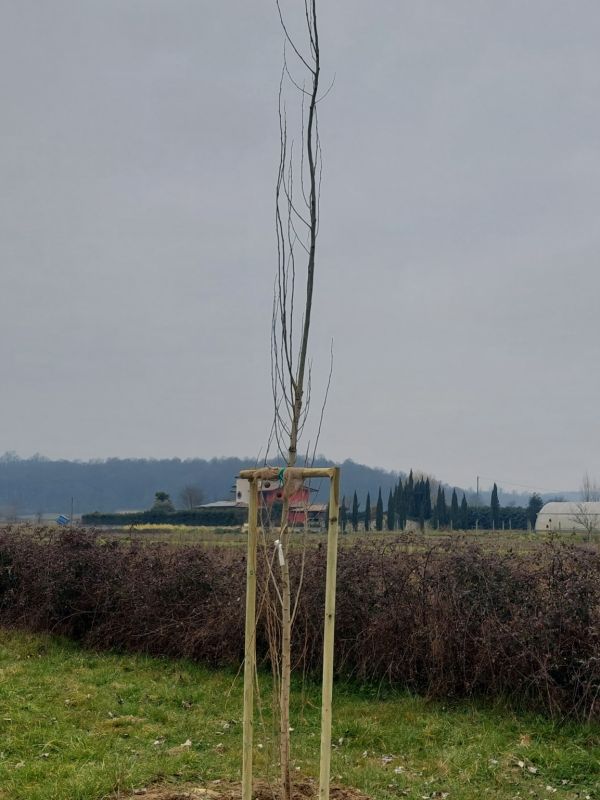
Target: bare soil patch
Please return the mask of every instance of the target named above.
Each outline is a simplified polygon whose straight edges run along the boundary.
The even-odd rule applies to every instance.
[[[113,800],[126,797],[139,797],[145,800],[241,800],[242,792],[241,783],[212,782],[210,785],[204,786],[189,784],[176,786],[170,785],[157,785],[139,789],[128,795],[121,794],[113,796]],[[292,796],[293,800],[313,800],[318,797],[318,782],[308,779],[294,783]],[[370,800],[368,796],[353,788],[332,784],[330,788],[330,800]],[[278,796],[276,786],[264,781],[254,781],[253,800],[277,800]]]

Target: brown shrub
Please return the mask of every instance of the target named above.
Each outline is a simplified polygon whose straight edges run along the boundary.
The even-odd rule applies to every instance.
[[[338,675],[362,681],[385,681],[434,696],[499,696],[541,707],[553,714],[600,718],[600,557],[594,549],[551,542],[525,554],[501,553],[452,538],[424,550],[405,536],[392,544],[389,540],[342,548],[339,553],[336,631],[336,667]],[[50,533],[42,528],[26,533],[8,527],[0,532],[0,623],[63,634],[93,646],[189,658],[211,665],[238,665],[243,657],[245,582],[245,558],[237,549],[101,543],[92,532],[72,530]],[[294,635],[296,667],[317,675],[321,661],[326,548],[308,549]],[[264,608],[259,599],[258,656],[264,663],[269,659]]]

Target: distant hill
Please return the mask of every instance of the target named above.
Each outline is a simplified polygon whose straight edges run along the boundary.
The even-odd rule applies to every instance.
[[[51,460],[37,455],[23,460],[13,453],[6,453],[0,457],[0,520],[17,516],[50,515],[70,512],[72,497],[75,514],[150,509],[156,491],[168,492],[177,507],[184,507],[179,495],[186,486],[201,487],[206,502],[232,498],[235,478],[241,469],[255,466],[255,460],[233,457],[205,459],[111,459],[86,461]],[[350,504],[355,490],[362,508],[369,491],[374,506],[380,486],[385,506],[389,489],[408,473],[371,467],[346,459],[342,464],[342,493]],[[500,505],[527,505],[529,493],[504,491],[499,487]],[[315,499],[326,500],[328,490],[326,480],[313,483],[316,489]],[[558,498],[568,500],[578,499],[578,493],[564,492],[557,495],[541,495],[545,500]],[[476,493],[471,489],[466,489],[469,505],[477,504]],[[486,489],[479,497],[480,506],[489,504],[489,493]],[[319,466],[329,466],[335,463],[321,456],[314,463]],[[445,485],[446,499],[449,504],[453,486]],[[459,500],[463,490],[458,488]]]
[[[23,459],[11,453],[0,456],[0,517],[7,517],[42,514],[69,513],[72,497],[75,514],[97,511],[137,510],[151,508],[155,492],[164,491],[170,494],[175,505],[182,506],[179,496],[185,486],[197,486],[202,489],[206,501],[231,498],[235,478],[241,469],[255,466],[254,460],[237,458],[189,459],[111,459],[87,461],[50,460],[39,456]],[[352,498],[352,493],[356,490],[362,502],[369,491],[374,502],[379,486],[387,499],[388,490],[397,482],[399,474],[359,464],[347,459],[342,465],[342,493]],[[326,497],[327,488],[324,481],[315,483],[315,488],[320,490],[317,496]],[[316,459],[315,465],[328,466],[335,463],[324,458]]]

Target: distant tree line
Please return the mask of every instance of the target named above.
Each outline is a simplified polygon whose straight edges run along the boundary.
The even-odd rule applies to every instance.
[[[141,510],[151,508],[156,490],[160,489],[169,494],[175,505],[190,510],[204,502],[233,499],[233,484],[241,469],[256,466],[256,460],[236,458],[190,459],[113,459],[85,461],[51,460],[39,455],[21,459],[16,453],[8,452],[0,456],[0,517],[12,516],[69,513],[72,497],[76,514],[91,512],[113,512],[119,510]],[[342,493],[356,490],[362,495],[380,485],[385,492],[397,482],[398,474],[345,460],[342,465]],[[326,502],[328,491],[327,481],[315,484],[315,502]],[[314,466],[332,466],[333,462],[324,458],[317,458]]]
[[[61,460],[53,461],[38,455],[24,460],[14,453],[0,455],[0,517],[12,519],[24,514],[69,513],[72,497],[76,514],[94,511],[101,515],[129,509],[151,509],[158,487],[173,499],[173,505],[192,513],[202,502],[232,498],[233,480],[241,469],[254,466],[255,460],[238,458],[204,459],[109,459],[84,462]],[[372,468],[347,460],[342,463],[342,493],[349,500],[342,507],[340,519],[346,527],[382,530],[403,530],[409,522],[440,529],[503,528],[525,529],[528,521],[533,525],[542,501],[539,495],[533,495],[528,506],[500,506],[497,487],[493,490],[489,505],[477,506],[471,494],[442,485],[430,477]],[[316,486],[315,500],[325,501],[328,489],[325,481]],[[330,466],[333,462],[322,458],[316,460],[315,466]],[[377,496],[372,492],[379,485]]]

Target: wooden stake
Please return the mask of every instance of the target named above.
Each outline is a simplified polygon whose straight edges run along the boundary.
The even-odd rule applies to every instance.
[[[257,540],[258,492],[257,481],[251,476],[250,485],[248,520],[247,579],[246,592],[245,649],[244,672],[243,750],[242,779],[242,800],[251,800],[252,796],[253,721],[253,696],[256,650],[255,624],[256,620],[256,574]]]
[[[330,783],[332,704],[334,638],[337,558],[337,545],[339,528],[340,480],[340,468],[333,468],[330,473],[329,525],[328,536],[326,583],[322,688],[322,708],[319,800],[328,800]]]

